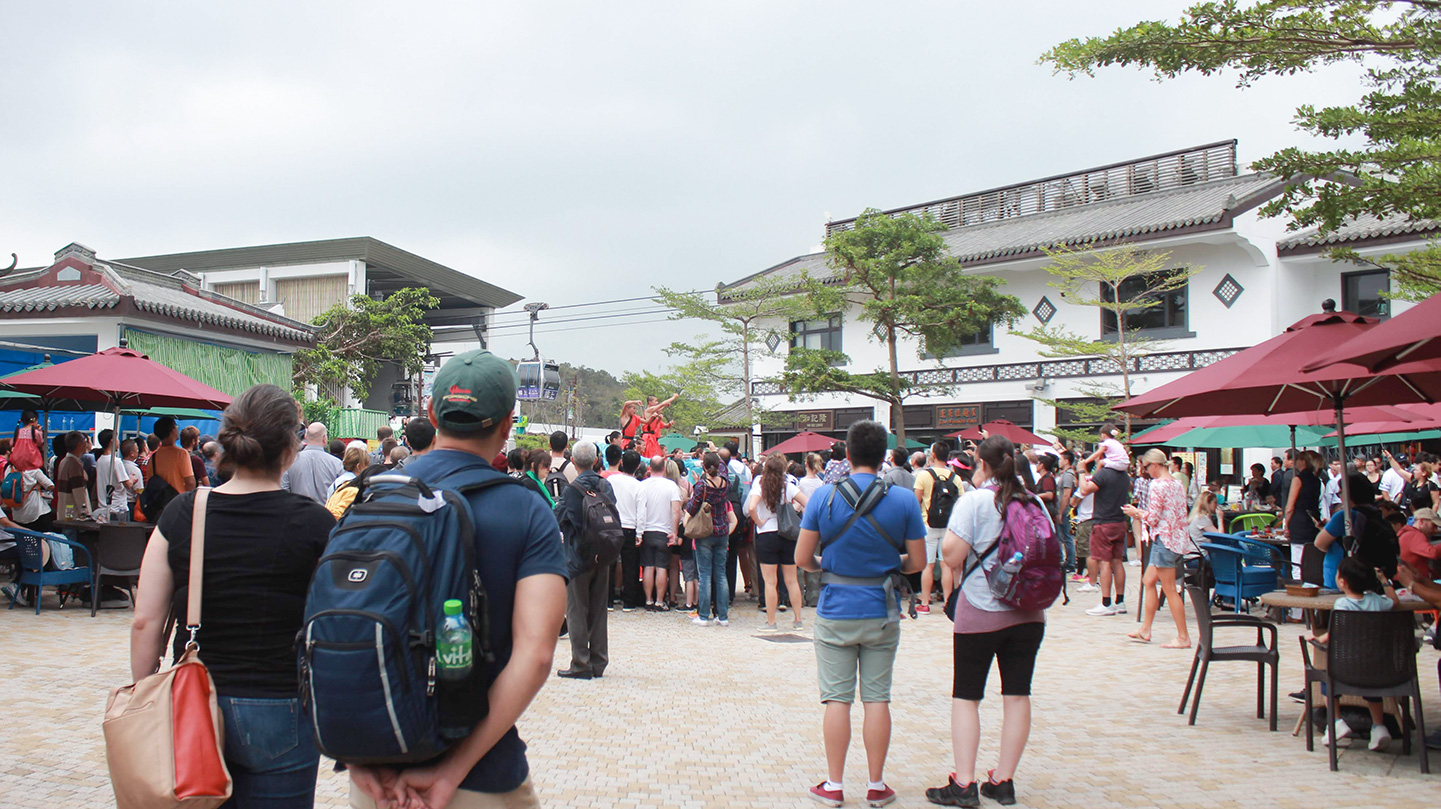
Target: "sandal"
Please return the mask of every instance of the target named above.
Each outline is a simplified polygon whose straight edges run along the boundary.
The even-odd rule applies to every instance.
[[[1188,641],[1184,644],[1177,641],[1172,641],[1161,645],[1161,648],[1168,649],[1189,649],[1191,645]]]
[[[1127,634],[1128,639],[1136,643],[1149,643],[1152,639],[1148,636],[1144,636],[1138,630]]]

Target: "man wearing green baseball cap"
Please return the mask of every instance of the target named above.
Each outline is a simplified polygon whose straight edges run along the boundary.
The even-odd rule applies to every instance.
[[[351,766],[350,806],[371,809],[379,805],[406,805],[414,796],[433,808],[451,805],[510,807],[537,807],[524,746],[514,725],[548,678],[566,604],[566,567],[556,517],[537,494],[520,485],[494,485],[466,494],[474,516],[477,566],[487,594],[492,649],[498,663],[489,667],[489,712],[464,740],[450,748],[441,758],[407,769]],[[518,380],[511,364],[481,349],[452,357],[437,373],[427,415],[438,431],[431,451],[407,463],[404,473],[444,489],[448,477],[464,472],[468,480],[517,482],[492,466],[488,462],[503,450],[510,435]]]

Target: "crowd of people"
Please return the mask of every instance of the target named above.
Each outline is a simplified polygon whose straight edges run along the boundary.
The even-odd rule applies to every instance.
[[[866,803],[883,807],[897,797],[883,779],[891,726],[891,682],[904,614],[919,619],[945,606],[953,628],[952,741],[955,770],[925,797],[940,805],[977,806],[981,797],[1015,803],[1015,777],[1031,724],[1030,685],[1045,631],[1045,612],[1000,600],[991,584],[1011,508],[1034,510],[1059,540],[1062,575],[1100,597],[1090,616],[1124,615],[1128,537],[1145,557],[1143,618],[1129,639],[1149,643],[1158,606],[1165,602],[1177,630],[1167,649],[1192,645],[1178,592],[1180,570],[1219,523],[1217,486],[1202,487],[1190,465],[1155,448],[1133,459],[1113,424],[1103,425],[1094,454],[1021,450],[1004,437],[887,452],[887,428],[874,421],[857,422],[828,452],[746,458],[737,442],[666,451],[657,440],[676,396],[624,403],[620,427],[598,444],[551,433],[544,449],[509,449],[517,383],[509,364],[482,350],[451,359],[437,375],[438,397],[424,416],[378,430],[375,442],[334,440],[279,387],[259,385],[235,398],[215,438],[161,417],[143,440],[70,432],[48,438],[30,411],[0,448],[0,475],[19,474],[20,491],[0,525],[48,532],[57,518],[144,519],[157,525],[143,563],[132,631],[132,673],[138,680],[159,668],[175,615],[185,603],[196,489],[214,486],[207,510],[205,615],[199,635],[227,724],[225,755],[234,775],[236,805],[310,806],[319,753],[304,725],[292,721],[300,709],[293,646],[309,582],[332,531],[373,478],[391,472],[434,482],[467,468],[510,477],[513,484],[464,494],[475,514],[505,513],[507,520],[476,520],[477,567],[490,599],[490,713],[441,759],[416,766],[351,766],[351,806],[536,806],[515,722],[551,674],[576,681],[603,678],[610,663],[608,612],[680,613],[696,627],[728,627],[741,597],[755,601],[759,633],[812,631],[828,774],[808,795],[826,805],[841,806],[853,703],[859,694],[867,760]],[[1438,459],[1384,455],[1384,470],[1370,458],[1346,470],[1310,451],[1274,458],[1272,475],[1253,467],[1245,499],[1276,506],[1305,579],[1342,590],[1356,609],[1382,609],[1393,577],[1426,598],[1441,570]],[[978,780],[979,708],[993,662],[998,664],[1004,713],[995,764]],[[606,562],[592,565],[579,554],[594,502],[603,503],[619,527],[620,542]],[[572,655],[564,669],[551,669],[555,637],[566,634]],[[57,545],[47,565],[71,565]],[[1346,532],[1343,505],[1360,528]],[[1342,551],[1345,536],[1357,536],[1358,547]]]

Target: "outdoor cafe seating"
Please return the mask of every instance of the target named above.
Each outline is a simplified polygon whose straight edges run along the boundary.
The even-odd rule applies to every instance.
[[[1197,621],[1196,649],[1190,673],[1177,714],[1184,714],[1190,702],[1189,726],[1195,724],[1208,669],[1212,662],[1253,662],[1257,664],[1257,718],[1265,718],[1265,668],[1271,668],[1269,729],[1274,732],[1277,728],[1277,703],[1279,656],[1277,626],[1257,616],[1238,614],[1213,614],[1206,591],[1194,581],[1185,587]],[[1256,630],[1255,644],[1232,644],[1217,646],[1215,642],[1216,629],[1228,630],[1236,628]]]
[[[90,585],[94,593],[95,577],[89,549],[82,543],[57,534],[45,534],[17,528],[7,528],[6,532],[13,536],[20,556],[20,574],[15,584],[20,588],[33,586],[38,590],[34,599],[36,616],[40,614],[43,588],[53,586],[58,588],[61,608],[74,591],[66,585]],[[76,555],[77,567],[67,570],[45,570],[46,554],[46,540],[71,546]],[[16,600],[12,594],[9,609],[15,608]],[[84,565],[77,564],[83,555],[85,561]],[[92,595],[92,604],[97,600]]]

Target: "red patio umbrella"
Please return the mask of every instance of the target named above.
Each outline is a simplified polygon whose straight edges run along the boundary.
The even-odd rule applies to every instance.
[[[95,354],[5,378],[0,384],[9,389],[53,399],[68,399],[94,404],[97,410],[114,410],[156,407],[185,407],[223,410],[232,400],[231,396],[150,359],[145,355],[125,347],[107,349]]]
[[[806,431],[765,450],[766,455],[778,453],[784,454],[814,452],[828,449],[838,440],[810,431]]]
[[[997,419],[995,421],[949,434],[947,437],[957,437],[975,441],[983,440],[982,430],[988,435],[1001,435],[1012,441],[1013,444],[1024,444],[1028,445],[1039,444],[1045,446],[1052,445],[1052,441],[1023,428],[1006,419]]]
[[[1353,313],[1328,311],[1299,320],[1280,335],[1118,405],[1118,409],[1144,416],[1173,416],[1268,415],[1332,409],[1338,431],[1338,450],[1344,459],[1345,412],[1348,407],[1410,403],[1434,403],[1441,399],[1441,375],[1420,363],[1406,363],[1393,369],[1401,374],[1369,378],[1353,366],[1331,366],[1307,373],[1301,370],[1320,350],[1352,339],[1374,327],[1376,322]],[[1349,487],[1343,477],[1343,498],[1349,498]],[[1350,511],[1345,511],[1349,533]]]
[[[1309,361],[1301,370],[1312,371],[1340,363],[1359,366],[1370,373],[1402,363],[1441,359],[1441,295],[1434,295],[1404,312],[1340,345],[1334,347]]]

